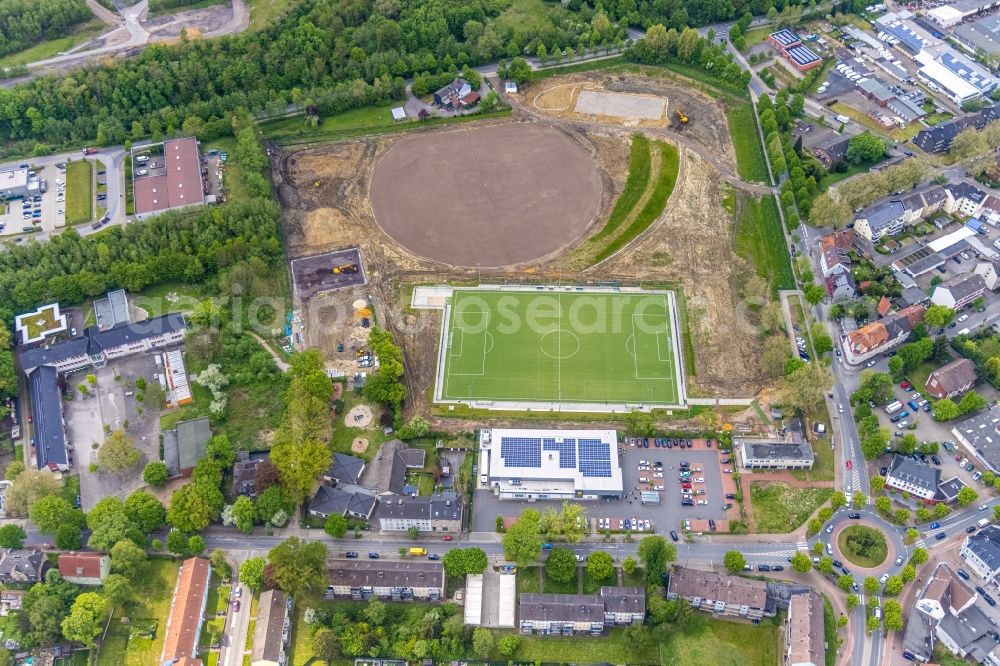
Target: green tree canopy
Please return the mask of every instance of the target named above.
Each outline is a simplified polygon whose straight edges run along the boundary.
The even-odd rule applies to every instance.
[[[735,550],[731,550],[726,552],[723,559],[723,563],[726,569],[731,573],[737,573],[742,571],[746,563],[745,556],[739,551]]]
[[[534,510],[530,509],[522,512],[518,520],[509,527],[503,537],[502,541],[505,558],[522,566],[534,561],[538,557],[542,542],[538,527],[539,513]]]
[[[553,548],[550,552],[545,564],[545,573],[554,580],[560,582],[568,582],[576,577],[577,565],[576,557],[573,552],[565,548]]]
[[[885,151],[885,143],[881,138],[868,131],[866,131],[858,135],[853,136],[848,143],[847,157],[848,161],[855,164],[859,164],[865,162],[873,162],[882,157]]]
[[[268,561],[273,567],[273,578],[278,587],[296,599],[309,590],[316,589],[323,585],[325,580],[325,564],[327,549],[325,544],[318,542],[305,542],[293,536],[272,549],[268,555]]]

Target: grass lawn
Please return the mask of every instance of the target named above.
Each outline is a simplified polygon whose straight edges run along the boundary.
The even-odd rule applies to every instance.
[[[639,202],[648,186],[650,178],[651,160],[650,145],[648,139],[640,135],[635,135],[632,139],[630,151],[628,176],[622,192],[618,198],[612,211],[603,228],[592,238],[595,243],[611,238]]]
[[[303,137],[310,138],[319,133],[330,133],[361,129],[373,129],[381,127],[389,127],[395,124],[392,118],[391,109],[400,105],[400,101],[381,106],[371,106],[353,109],[334,115],[323,118],[317,127],[306,126],[302,115],[271,120],[260,124],[265,136],[279,141]]]
[[[617,569],[615,569],[609,577],[603,580],[593,578],[587,573],[586,567],[583,568],[583,594],[592,594],[597,592],[601,586],[613,586],[617,585],[618,577]]]
[[[835,664],[838,645],[836,619],[831,603],[825,595],[823,596],[824,618],[824,632],[826,644],[826,657],[825,659],[827,664]]]
[[[508,34],[514,36],[514,41],[520,44],[527,44],[528,38],[518,38],[523,35],[535,35],[542,34],[551,29],[552,24],[559,25],[566,19],[572,20],[573,14],[564,9],[557,3],[546,2],[542,0],[511,0],[497,19],[495,24],[499,34]]]
[[[258,30],[268,26],[280,19],[289,8],[293,7],[296,3],[285,0],[248,0],[251,22],[251,27]]]
[[[176,7],[160,8],[154,0],[150,3],[149,16],[162,16],[167,15],[204,8],[225,3],[229,5],[228,0],[195,0]]]
[[[887,158],[883,158],[874,163],[868,163],[856,165],[849,165],[847,169],[843,172],[831,171],[820,181],[819,186],[820,190],[822,191],[839,182],[860,173],[866,173],[871,170],[874,166],[881,162]]]
[[[834,453],[830,446],[831,442],[830,437],[831,429],[828,415],[824,409],[807,414],[811,436],[815,437],[812,441],[812,446],[815,458],[812,469],[806,470],[791,470],[793,477],[805,481],[828,481],[834,479]],[[826,435],[820,437],[811,432],[813,422],[823,422],[826,426]]]
[[[391,434],[386,436],[381,429],[376,427],[369,429],[348,427],[344,422],[343,413],[333,423],[334,428],[331,440],[333,451],[363,458],[367,461],[371,461],[382,444],[392,438]],[[361,404],[369,404],[361,396],[359,392],[345,390],[342,397],[344,403],[343,412],[345,413],[355,406]],[[353,440],[358,437],[367,439],[369,443],[368,448],[362,453],[351,452],[351,445]],[[373,405],[373,410],[377,417],[380,409]]]
[[[641,653],[634,653],[627,648],[624,638],[624,629],[612,629],[604,636],[591,637],[586,635],[567,637],[545,636],[520,636],[520,645],[516,659],[521,662],[568,663],[590,664],[599,663],[659,664],[661,660],[660,648],[655,643],[648,649]],[[498,652],[492,658],[503,659]],[[503,634],[494,632],[497,637]]]
[[[738,622],[730,622],[706,617],[704,623],[692,621],[693,626],[674,633],[659,647],[663,659],[662,664],[673,666],[703,666],[707,664],[718,666],[772,666],[780,662],[781,630],[774,620],[764,620],[760,625]]]
[[[642,568],[637,568],[631,575],[623,571],[623,586],[636,586],[645,587],[644,574]]]
[[[954,359],[950,354],[949,358],[939,363],[934,361],[927,361],[919,365],[913,370],[907,373],[906,378],[912,386],[922,393],[926,391],[926,382],[930,373]]]
[[[519,567],[517,574],[517,590],[518,594],[529,593],[534,593],[541,592],[539,581],[539,567]]]
[[[576,576],[568,582],[561,582],[553,580],[543,569],[543,593],[553,593],[574,594],[578,593],[578,576]],[[579,573],[579,569],[576,571]]]
[[[762,27],[760,28],[753,28],[744,33],[746,47],[745,51],[751,47],[766,40],[767,36],[773,32],[773,29],[769,27]]]
[[[841,531],[838,535],[838,548],[845,559],[861,567],[870,568],[878,566],[884,562],[889,554],[885,536],[878,530],[861,525],[852,525]],[[863,538],[871,540],[862,548],[852,548],[851,543]]]
[[[758,531],[762,533],[784,533],[794,530],[808,519],[832,494],[833,490],[829,488],[792,488],[783,483],[760,483],[756,482],[751,485],[751,503]]]
[[[491,400],[677,404],[678,396],[671,306],[666,294],[634,294],[627,296],[594,292],[539,294],[533,291],[482,291],[454,290],[445,340],[445,375],[441,395],[450,400],[486,399]],[[596,319],[576,317],[577,310],[584,302],[586,311],[604,313]],[[512,317],[525,325],[509,326]]]
[[[794,289],[794,279],[788,251],[775,198],[770,195],[758,198],[739,191],[736,195],[736,249],[738,254],[752,263],[760,276],[764,278],[775,293],[780,289]]]
[[[6,68],[23,65],[55,56],[80,44],[108,29],[100,19],[94,18],[78,25],[68,35],[44,41],[20,51],[0,57],[0,68]]]
[[[748,102],[728,109],[727,116],[736,156],[738,172],[741,178],[748,181],[769,182],[767,168],[754,117],[752,107]]]
[[[177,312],[190,313],[196,304],[206,296],[202,287],[179,282],[170,282],[147,288],[138,294],[130,296],[136,306],[145,310],[150,318],[160,316],[168,312]],[[88,321],[94,321],[92,303],[87,314]]]
[[[27,331],[28,339],[33,341],[40,337],[47,332],[57,328],[60,324],[56,319],[56,306],[53,305],[40,309],[30,317],[26,317],[21,320]]]
[[[94,199],[93,188],[93,164],[85,159],[67,163],[66,176],[66,200],[65,205],[67,225],[73,225],[87,223],[92,220]]]
[[[101,645],[97,666],[146,666],[157,662],[163,645],[173,591],[179,568],[179,563],[163,559],[152,559],[148,565],[146,573],[134,583],[133,595],[125,610],[135,626],[140,620],[155,621],[156,629],[153,637],[141,636],[129,637],[129,627],[113,620],[106,639]]]

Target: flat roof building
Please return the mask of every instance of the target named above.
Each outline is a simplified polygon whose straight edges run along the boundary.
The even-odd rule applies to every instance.
[[[1000,424],[1000,409],[991,407],[960,422],[952,428],[952,434],[956,437],[956,441],[963,446],[970,456],[978,460],[996,474],[1000,473],[1000,433],[997,428]]]
[[[68,321],[66,315],[60,311],[59,303],[52,303],[40,307],[29,313],[24,313],[15,317],[15,329],[16,343],[20,345],[28,345],[43,342],[45,338],[68,330]]]
[[[28,193],[28,168],[18,168],[2,171],[0,171],[0,199],[23,197]]]
[[[104,298],[97,299],[93,302],[96,324],[102,331],[120,325],[131,323],[131,319],[126,291],[122,289],[108,292]]]
[[[170,209],[202,204],[204,200],[204,193],[198,143],[193,137],[165,141],[162,145],[162,156],[156,156],[144,165],[136,164],[133,168],[133,185],[136,217],[141,218]],[[133,149],[133,157],[157,144],[152,144]]]
[[[958,43],[973,52],[980,48],[988,54],[993,55],[1000,53],[1000,17],[991,15],[975,21],[961,24],[955,27],[953,34]]]
[[[194,465],[205,455],[208,441],[211,437],[211,430],[208,416],[184,421],[178,422],[174,429],[163,431],[163,461],[167,466],[168,474],[171,478],[191,475]]]
[[[593,499],[622,497],[623,489],[622,471],[618,459],[618,438],[615,430],[565,430],[497,429],[481,429],[480,436],[481,460],[486,460],[481,469],[482,479],[502,499]]]
[[[808,442],[790,442],[770,440],[734,438],[734,446],[740,466],[747,469],[811,469],[814,463],[814,453],[811,446]]]

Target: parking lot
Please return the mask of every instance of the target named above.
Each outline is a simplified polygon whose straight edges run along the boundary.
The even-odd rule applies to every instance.
[[[623,474],[624,497],[620,500],[580,502],[586,508],[594,534],[609,529],[613,532],[624,531],[624,524],[619,530],[619,521],[641,521],[645,532],[645,520],[650,521],[650,531],[665,534],[672,530],[685,529],[684,520],[691,520],[690,529],[694,531],[708,530],[708,519],[716,520],[718,531],[724,531],[728,524],[720,521],[738,518],[738,506],[734,500],[725,498],[725,494],[736,494],[736,485],[731,475],[722,470],[732,468],[730,464],[720,464],[720,455],[714,444],[710,448],[704,439],[692,439],[692,448],[654,446],[654,440],[664,438],[649,438],[649,448],[630,446],[628,440],[620,444],[619,456]],[[518,517],[525,508],[560,510],[562,501],[525,502],[514,500],[500,500],[487,490],[476,490],[472,518],[474,532],[494,532],[496,516]],[[690,483],[692,506],[682,506],[682,486],[679,477],[682,461],[690,464],[692,479],[702,478],[704,482]],[[643,504],[640,499],[640,492],[662,485],[659,504]],[[727,502],[733,505],[728,511],[723,507]],[[663,478],[653,475],[659,470]],[[610,524],[610,528],[600,526]]]
[[[157,370],[154,355],[145,354],[115,362],[109,366],[73,374],[67,378],[68,387],[73,387],[86,380],[86,372],[97,375],[97,384],[87,397],[76,391],[74,399],[63,402],[68,438],[73,447],[74,463],[80,473],[82,507],[87,510],[104,497],[115,495],[123,498],[142,485],[141,472],[147,462],[159,460],[159,409],[137,402],[133,394],[135,379],[141,376],[151,383]],[[127,432],[142,453],[142,459],[135,470],[122,475],[91,471],[89,465],[97,462],[97,447],[106,440],[105,426],[111,430],[127,428]]]

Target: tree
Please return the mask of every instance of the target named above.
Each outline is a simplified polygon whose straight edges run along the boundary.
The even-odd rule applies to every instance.
[[[885,151],[885,144],[881,138],[868,131],[862,133],[854,136],[848,141],[847,160],[854,164],[860,164],[864,162],[873,162],[882,157]]]
[[[965,486],[959,491],[957,497],[957,501],[960,506],[965,507],[970,505],[978,499],[978,493],[973,488]]]
[[[846,202],[834,199],[827,193],[822,193],[814,200],[809,212],[809,221],[813,226],[822,227],[830,227],[837,229],[844,227],[851,218],[851,208]]]
[[[827,575],[831,575],[833,572],[833,561],[832,557],[825,556],[820,559],[818,567],[817,567],[820,572]]]
[[[909,527],[906,531],[906,538],[909,542],[913,542],[920,536],[920,532],[914,527]]]
[[[848,610],[853,610],[860,604],[860,600],[857,594],[852,594],[847,595],[846,601]]]
[[[614,561],[611,555],[603,551],[594,551],[588,556],[586,566],[588,575],[592,580],[603,581],[611,577],[615,573]]]
[[[890,358],[888,364],[888,369],[893,376],[898,377],[902,375],[904,371],[904,363],[903,358],[897,355]]]
[[[851,575],[844,574],[837,578],[837,584],[840,588],[846,592],[850,592],[853,586],[854,581]]]
[[[573,552],[565,548],[554,548],[550,552],[545,564],[545,571],[547,575],[557,582],[568,582],[576,576],[577,568],[576,557]]]
[[[57,531],[59,526],[68,520],[75,510],[68,501],[59,496],[52,495],[41,498],[29,509],[29,517],[43,533],[53,534]]]
[[[284,541],[269,552],[268,561],[273,567],[273,579],[278,587],[294,598],[299,598],[307,591],[321,586],[325,580],[325,562],[327,551],[325,544],[316,542],[305,542],[293,536]]]
[[[875,499],[874,504],[877,510],[886,515],[888,515],[892,508],[891,501],[889,497],[883,495]]]
[[[328,663],[332,662],[336,658],[338,651],[338,641],[336,635],[328,627],[321,627],[312,634],[311,645],[313,655],[317,658]]]
[[[726,569],[731,573],[737,573],[743,570],[746,563],[745,556],[739,551],[735,550],[731,550],[726,552],[723,559],[723,563]]]
[[[872,493],[875,494],[879,493],[883,491],[885,486],[885,478],[880,476],[875,476],[870,479],[870,488]]]
[[[27,537],[25,530],[19,525],[11,523],[0,526],[0,547],[12,549],[21,549]]]
[[[182,531],[176,528],[172,528],[168,534],[167,543],[167,549],[172,553],[185,556],[189,554],[188,552],[189,540],[187,535]]]
[[[833,493],[830,499],[830,504],[833,509],[837,510],[841,508],[847,504],[847,499],[845,494],[841,491],[837,491]]]
[[[528,80],[531,76],[531,69],[527,62],[522,57],[515,57],[511,62],[508,69],[508,78],[520,84]]]
[[[497,643],[498,649],[502,656],[509,658],[513,657],[520,645],[520,637],[515,634],[509,634],[502,637]]]
[[[838,617],[837,622],[837,628],[840,629],[846,627],[848,624],[849,620],[847,616],[842,614]]]
[[[820,363],[811,363],[803,365],[786,376],[779,381],[780,402],[787,407],[807,412],[816,410],[824,404],[826,393],[832,383],[831,375],[828,369]]]
[[[166,520],[166,510],[156,497],[145,491],[139,490],[132,493],[125,501],[125,508],[131,522],[144,532],[151,532],[164,525]]]
[[[522,566],[536,560],[539,554],[542,542],[538,529],[538,523],[539,515],[537,511],[528,509],[524,511],[518,520],[509,527],[502,540],[505,558]]]
[[[223,579],[231,577],[232,571],[231,567],[226,558],[226,554],[224,550],[218,547],[213,549],[210,555],[210,564],[213,570],[218,577]]]
[[[951,511],[951,507],[944,503],[939,503],[934,506],[934,516],[937,518],[943,518],[947,516]]]
[[[473,652],[482,659],[488,658],[494,646],[494,641],[492,632],[488,629],[484,627],[476,627],[473,632]]]
[[[192,555],[200,555],[205,551],[207,544],[202,536],[196,534],[189,537],[187,547],[187,551]]]
[[[486,553],[480,547],[452,549],[443,556],[443,564],[447,575],[454,577],[463,577],[470,574],[482,574],[488,565],[488,559]]]
[[[819,533],[822,528],[823,522],[820,518],[816,517],[809,520],[807,524],[807,528],[806,532],[807,536],[812,536]]]
[[[863,587],[865,591],[869,596],[877,594],[879,591],[881,586],[877,578],[873,576],[867,576],[864,580]]]
[[[233,504],[223,510],[223,521],[225,525],[228,518],[243,534],[252,534],[254,523],[257,517],[257,510],[253,502],[249,497],[241,495],[234,500]],[[346,519],[343,526],[346,532]],[[343,516],[338,516],[343,520]]]
[[[370,625],[378,627],[384,625],[387,615],[387,609],[385,604],[376,597],[372,597],[362,612],[364,618]]]
[[[926,549],[922,548],[916,548],[912,551],[910,562],[917,566],[921,565],[927,562],[928,558],[928,554]]]
[[[959,411],[962,415],[980,411],[988,405],[987,400],[974,391],[968,391],[962,398],[958,404]]]
[[[929,329],[938,329],[943,328],[949,324],[954,320],[956,313],[954,309],[943,305],[930,305],[927,309],[924,318],[924,324]]]
[[[122,606],[130,599],[132,584],[125,576],[116,573],[112,573],[105,579],[102,592],[112,606]]]
[[[807,554],[798,551],[796,554],[792,556],[791,563],[793,569],[798,572],[802,573],[806,573],[810,571],[812,566],[812,562]]]
[[[26,469],[25,464],[20,460],[13,460],[8,465],[5,471],[4,478],[9,481],[13,481],[18,475]],[[999,358],[997,362],[1000,362]]]
[[[101,469],[113,473],[120,473],[135,467],[141,459],[141,454],[130,437],[128,437],[124,430],[116,430],[110,434],[98,451],[97,462]]]
[[[631,557],[626,557],[622,563],[622,568],[624,573],[631,575],[635,573],[637,566],[635,559]]]
[[[897,524],[901,525],[905,525],[908,521],[910,517],[910,514],[908,510],[903,508],[899,508],[894,512],[893,517],[893,521]]]
[[[983,154],[989,151],[989,145],[981,133],[973,127],[969,127],[956,135],[949,148],[949,154],[958,159],[965,159]]]
[[[73,603],[69,614],[62,622],[62,628],[63,634],[67,640],[80,642],[87,646],[92,646],[97,635],[101,632],[104,618],[108,610],[108,600],[100,594],[95,592],[84,592],[77,597]]]
[[[419,538],[420,534],[419,528],[415,526],[410,526],[407,531],[408,535],[411,540],[416,540]]]
[[[901,604],[895,600],[891,599],[886,601],[883,607],[883,622],[886,629],[890,631],[898,631],[903,629],[904,624]]]
[[[15,478],[12,487],[5,493],[5,506],[8,517],[23,517],[29,515],[29,509],[36,501],[46,496],[61,495],[62,489],[62,484],[51,472],[34,469],[25,469]]]
[[[276,442],[270,452],[270,460],[279,471],[283,488],[289,500],[296,504],[303,502],[308,496],[312,488],[315,478],[329,466],[332,455],[328,446],[320,441],[296,441],[288,437],[280,437],[276,434]]]
[[[903,589],[904,582],[900,576],[890,576],[884,587],[884,593],[888,595],[897,595]]]
[[[816,305],[822,301],[826,297],[827,293],[826,289],[821,285],[813,283],[805,286],[803,290],[803,293],[806,300],[810,305]]]
[[[63,550],[78,550],[82,545],[82,539],[81,526],[69,523],[64,523],[57,528],[55,539],[55,544],[58,549]]]
[[[867,497],[860,491],[855,490],[852,494],[852,498],[851,501],[852,507],[858,509],[865,505],[867,501]]]
[[[147,562],[147,556],[144,550],[128,539],[122,539],[113,546],[110,551],[111,563],[111,571],[119,573],[131,580],[137,580],[144,570]]]
[[[159,461],[155,461],[147,464],[143,472],[143,481],[149,485],[155,487],[161,487],[165,485],[168,479],[168,471],[165,463]]]
[[[879,629],[881,625],[879,618],[878,618],[873,615],[868,617],[866,621],[866,630],[868,634],[870,634]]]
[[[647,536],[640,541],[637,553],[643,564],[645,578],[647,585],[659,584],[662,575],[666,570],[666,565],[676,559],[676,548],[673,543],[668,543],[663,536]]]
[[[202,494],[200,494],[196,485],[192,483],[181,487],[172,494],[170,508],[167,512],[167,521],[176,528],[185,532],[193,532],[206,528],[213,518],[213,509]]]
[[[341,538],[346,534],[348,527],[347,520],[343,515],[337,514],[333,514],[325,521],[324,530],[332,537],[337,538]]]
[[[900,573],[900,577],[904,583],[912,582],[916,577],[916,567],[912,564],[907,564]]]
[[[253,557],[244,561],[239,568],[239,581],[255,592],[262,590],[264,579],[264,572],[266,564],[264,559],[260,557]]]

